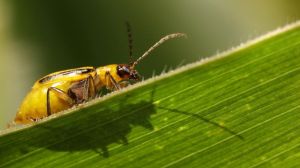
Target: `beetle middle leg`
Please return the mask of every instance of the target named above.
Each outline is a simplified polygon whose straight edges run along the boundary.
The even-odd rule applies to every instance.
[[[88,75],[88,78],[85,79],[84,87],[82,88],[84,88],[83,93],[84,91],[83,96],[86,101],[87,100],[90,98],[94,98],[96,95],[96,91],[94,81],[91,75]]]
[[[84,79],[73,83],[69,89],[67,93],[75,102],[75,104],[79,104],[89,100],[90,99],[95,97],[96,95],[96,90],[95,86],[94,81],[91,75],[88,76],[88,77]]]
[[[60,89],[53,87],[49,87],[47,90],[47,105],[46,103],[47,109],[47,116],[50,116],[52,114],[50,100],[50,92],[52,92],[58,95],[59,97],[60,98],[66,101],[69,105],[73,105],[74,103],[74,101],[67,93]]]

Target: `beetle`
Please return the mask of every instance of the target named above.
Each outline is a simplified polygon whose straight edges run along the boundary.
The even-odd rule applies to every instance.
[[[141,77],[134,67],[152,51],[167,40],[174,38],[186,36],[185,34],[181,33],[168,34],[162,38],[151,47],[141,56],[136,60],[128,64],[113,64],[95,68],[93,67],[83,67],[55,72],[43,77],[35,82],[31,90],[24,99],[17,113],[13,122],[15,124],[25,124],[34,122],[58,112],[62,111],[87,101],[96,97],[97,93],[104,87],[107,89],[112,91],[121,89],[129,84],[129,80],[139,81]],[[132,52],[132,45],[131,34],[128,34],[129,40],[130,57]]]

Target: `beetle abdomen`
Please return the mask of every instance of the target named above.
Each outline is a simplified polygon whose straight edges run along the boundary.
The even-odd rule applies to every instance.
[[[24,124],[39,120],[45,117],[47,117],[47,91],[49,87],[47,86],[43,86],[45,87],[34,88],[29,92],[23,101],[15,118],[15,122],[20,124]],[[50,92],[50,97],[49,97],[51,104],[51,114],[56,113],[67,109],[71,107],[73,105],[71,105],[60,97],[56,95],[52,92]]]

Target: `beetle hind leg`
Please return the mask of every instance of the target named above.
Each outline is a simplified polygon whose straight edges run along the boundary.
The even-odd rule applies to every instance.
[[[70,97],[67,93],[60,89],[53,87],[49,87],[47,91],[47,100],[46,104],[47,110],[47,116],[50,116],[52,114],[51,107],[50,96],[50,92],[53,92],[54,93],[60,98],[69,104],[70,106],[74,104],[74,102],[73,98]]]

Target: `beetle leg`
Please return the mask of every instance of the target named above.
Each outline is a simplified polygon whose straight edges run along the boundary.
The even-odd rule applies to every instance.
[[[122,88],[120,86],[115,80],[109,72],[106,72],[106,76],[108,76],[110,81],[113,85],[116,90],[120,90]],[[108,82],[107,85],[105,86],[108,86]]]
[[[68,90],[67,94],[75,101],[75,104],[79,104],[89,100],[89,99],[94,98],[96,94],[96,90],[95,86],[94,81],[91,75],[88,75],[88,77],[84,79],[73,83]]]
[[[132,83],[128,82],[130,81],[124,80],[122,81],[121,81],[118,83],[121,88],[123,88],[128,86]]]
[[[49,87],[47,90],[47,105],[46,103],[47,109],[47,116],[50,116],[52,112],[51,111],[50,96],[50,91],[51,91],[59,95],[59,97],[66,101],[67,102],[71,105],[72,105],[74,101],[67,93],[60,89],[53,87]]]
[[[84,88],[84,92],[83,94],[84,100],[88,100],[90,98],[88,97],[93,98],[94,98],[96,93],[95,92],[96,88],[95,90],[95,86],[94,81],[91,75],[89,75],[88,78],[85,79]]]

